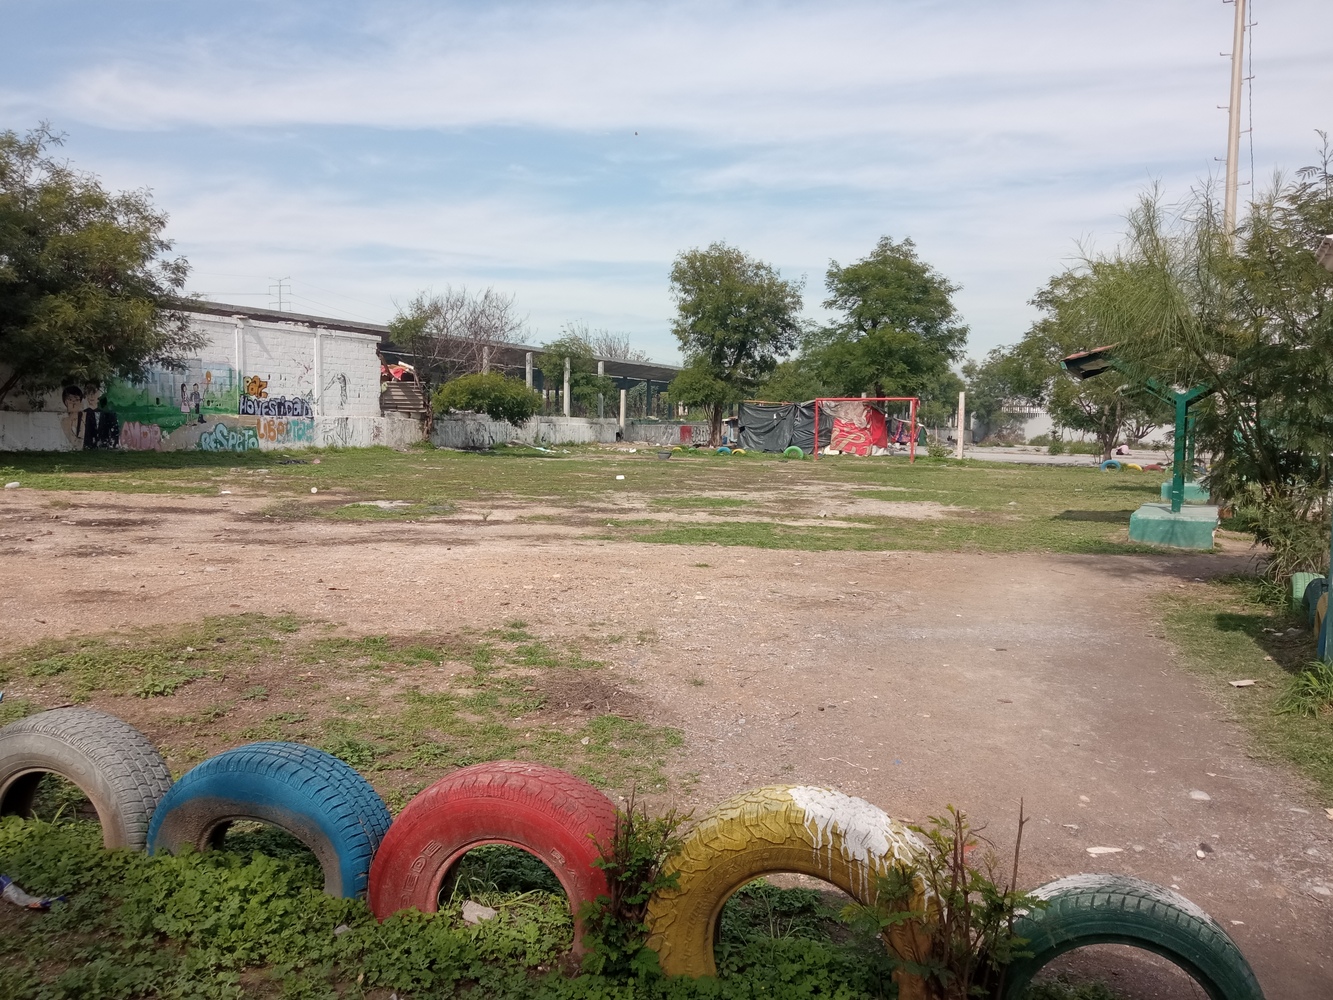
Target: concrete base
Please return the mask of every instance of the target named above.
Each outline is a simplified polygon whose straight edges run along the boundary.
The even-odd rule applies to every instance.
[[[1149,503],[1142,506],[1130,516],[1129,539],[1135,542],[1190,549],[1211,549],[1214,544],[1214,533],[1218,525],[1217,507],[1202,505],[1185,507],[1178,513],[1172,513],[1169,504]]]
[[[1184,502],[1190,504],[1207,504],[1210,498],[1208,491],[1196,482],[1186,481],[1184,485]],[[1160,498],[1169,503],[1171,498],[1171,480],[1161,483]]]

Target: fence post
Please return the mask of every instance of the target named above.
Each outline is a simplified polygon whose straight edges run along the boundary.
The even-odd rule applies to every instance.
[[[533,352],[530,351],[525,354],[525,375],[527,388],[531,390],[534,386],[533,367]]]
[[[570,360],[567,356],[564,360],[563,401],[563,413],[565,417],[571,417],[570,385],[571,379],[571,365]]]

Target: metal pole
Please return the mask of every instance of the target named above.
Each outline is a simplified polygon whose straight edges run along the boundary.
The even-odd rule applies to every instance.
[[[570,360],[567,356],[564,361],[563,400],[563,413],[565,417],[571,417],[570,387],[571,377],[571,367]]]
[[[1236,226],[1236,211],[1240,130],[1240,112],[1243,77],[1243,56],[1247,0],[1234,0],[1235,8],[1230,89],[1228,139],[1226,163],[1224,218],[1224,229],[1228,237],[1233,236]]]
[[[1179,513],[1183,507],[1184,493],[1185,469],[1187,461],[1187,439],[1188,435],[1187,394],[1178,392],[1175,395],[1175,430],[1173,456],[1172,483],[1170,496],[1172,513]]]
[[[962,459],[964,455],[964,430],[966,422],[966,414],[965,391],[960,391],[958,402],[958,419],[957,438],[955,452],[955,459]]]

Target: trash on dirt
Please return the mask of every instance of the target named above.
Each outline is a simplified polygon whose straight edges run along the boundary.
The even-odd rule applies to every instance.
[[[20,481],[12,481],[5,484],[4,487],[6,489],[16,489],[20,487]]]
[[[1205,842],[1201,842],[1198,848],[1198,852],[1201,856],[1214,853],[1214,850],[1211,845]]]
[[[322,459],[318,458],[315,458],[311,460],[311,464],[315,464],[316,465],[321,464]]]
[[[1331,821],[1333,821],[1333,807],[1329,807],[1325,809],[1327,818]]]
[[[1096,846],[1085,848],[1088,854],[1095,856],[1117,853],[1121,853],[1124,849],[1117,847]]]
[[[1234,687],[1240,688],[1252,686],[1256,684],[1256,680],[1252,679],[1242,679],[1236,680],[1229,681],[1229,684]]]
[[[1060,825],[1071,830],[1078,831],[1080,828],[1079,824],[1067,823],[1066,823]]]
[[[350,925],[343,923],[334,928],[333,934],[337,937],[339,937],[351,930]]]
[[[411,502],[399,500],[370,500],[353,502],[345,505],[346,507],[359,506],[369,506],[387,510],[403,508],[412,506]]]
[[[622,474],[618,475],[617,474],[615,478],[617,481],[621,481],[625,480],[625,476]]]
[[[280,459],[277,464],[282,465],[295,465],[308,464],[305,460],[288,458],[289,459]]]
[[[474,925],[493,918],[498,915],[498,910],[488,907],[471,900],[466,900],[462,908],[462,916],[465,923]]]
[[[38,897],[31,895],[16,885],[10,877],[0,874],[0,897],[17,906],[32,910],[48,910],[53,903],[65,900],[65,896],[53,897]]]
[[[219,495],[231,495],[233,491],[227,490],[221,490]]]
[[[1270,655],[1265,655],[1264,660],[1268,662],[1272,662],[1274,658]]]
[[[1207,792],[1196,789],[1189,792],[1189,796],[1192,800],[1204,802],[1211,801],[1211,797]]]
[[[315,495],[318,491],[318,487],[311,487],[310,489],[310,493]]]

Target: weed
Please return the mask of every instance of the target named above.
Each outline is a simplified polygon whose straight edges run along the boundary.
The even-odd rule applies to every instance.
[[[913,864],[900,863],[879,879],[875,905],[849,904],[845,911],[847,919],[892,934],[900,956],[892,961],[911,975],[922,977],[928,996],[937,1000],[962,1000],[1003,994],[1005,967],[1017,958],[1031,956],[1021,948],[1027,941],[1014,935],[1013,926],[1017,911],[1043,908],[1044,902],[1017,889],[1019,856],[1025,820],[1021,805],[1011,871],[1002,873],[991,844],[969,825],[964,814],[950,805],[945,816],[931,817],[928,826],[912,828],[925,839],[926,849]],[[980,850],[980,861],[972,858]]]
[[[1333,664],[1317,661],[1310,664],[1293,678],[1287,688],[1275,703],[1275,709],[1280,713],[1315,717],[1333,708]]]
[[[584,971],[620,977],[645,978],[660,974],[656,952],[647,947],[648,927],[645,920],[648,903],[655,892],[677,885],[678,874],[664,872],[665,864],[681,847],[680,829],[689,817],[673,810],[651,819],[632,791],[625,809],[618,810],[612,842],[598,845],[602,856],[594,863],[605,872],[609,893],[584,904],[580,916],[584,922],[587,951],[583,964]]]

